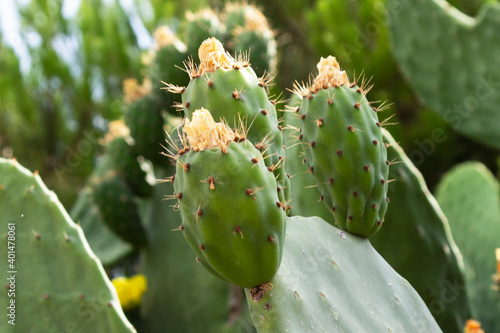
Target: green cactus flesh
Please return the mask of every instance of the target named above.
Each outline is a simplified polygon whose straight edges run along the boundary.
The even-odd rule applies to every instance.
[[[5,312],[10,313],[8,308],[14,299],[16,316],[15,326],[8,323],[9,317],[5,316],[0,322],[0,332],[67,332],[79,330],[87,332],[136,332],[124,316],[114,288],[108,279],[99,261],[92,252],[83,235],[82,229],[71,220],[54,193],[48,190],[39,177],[21,166],[14,160],[0,159],[0,220],[5,236],[0,239],[0,253],[7,261],[8,251],[15,252],[15,259],[8,270],[6,264],[1,274],[3,281],[9,284],[9,289],[0,294],[0,303]],[[8,239],[9,226],[15,226],[15,237],[12,230]],[[8,280],[14,274],[15,280]],[[9,291],[16,295],[9,296]]]
[[[181,332],[186,333],[231,333],[254,332],[253,325],[249,317],[248,308],[240,303],[228,302],[231,298],[229,284],[211,275],[195,260],[195,256],[179,230],[179,226],[182,222],[180,214],[164,201],[165,197],[173,192],[173,185],[169,183],[160,183],[155,186],[154,200],[140,200],[139,204],[148,237],[148,247],[141,249],[141,258],[143,273],[147,276],[148,284],[148,289],[144,295],[141,305],[141,316],[146,323],[147,333]],[[176,171],[173,165],[167,169],[155,168],[155,175],[161,179],[171,175]],[[229,306],[234,306],[237,310]]]
[[[371,246],[367,239],[340,231],[319,218],[290,217],[287,222],[286,243],[280,268],[269,284],[246,290],[247,300],[255,327],[259,333],[276,332],[442,332],[423,302],[407,281],[400,277]]]
[[[336,223],[340,228],[355,234],[367,237],[377,232],[383,223],[388,201],[387,197],[388,165],[386,149],[382,139],[382,134],[377,114],[370,105],[361,89],[355,85],[345,85],[322,89],[303,98],[299,111],[302,122],[300,137],[302,142],[309,171],[314,177],[325,204],[334,214]]]
[[[425,102],[438,113],[455,129],[467,136],[489,146],[500,148],[500,113],[498,107],[500,103],[500,63],[498,56],[500,49],[500,7],[499,3],[485,4],[477,17],[473,18],[465,15],[441,0],[389,0],[388,5],[388,16],[391,36],[395,57],[399,63],[405,76]]]
[[[161,163],[166,160],[160,153],[162,149],[161,145],[165,143],[165,135],[163,127],[164,123],[164,119],[153,96],[145,96],[128,105],[124,118],[126,124],[130,130],[130,136],[134,139],[135,143],[136,151],[140,153],[143,157],[150,160],[154,163]]]
[[[143,246],[146,242],[146,235],[140,220],[136,203],[134,200],[134,196],[123,177],[112,171],[110,171],[100,179],[98,183],[94,185],[93,189],[95,201],[99,208],[103,219],[110,229],[126,241],[136,246]]]
[[[232,142],[228,145],[226,154],[219,148],[212,148],[196,152],[192,150],[178,157],[174,184],[175,192],[179,201],[183,224],[183,234],[201,262],[215,275],[239,286],[252,287],[264,282],[273,276],[280,264],[285,228],[285,207],[280,204],[276,190],[276,182],[272,173],[266,168],[260,152],[248,141],[238,143]]]
[[[399,274],[409,281],[425,302],[443,331],[461,333],[467,320],[471,318],[471,314],[465,280],[462,257],[457,248],[452,237],[447,220],[434,198],[430,193],[422,176],[393,138],[387,131],[383,131],[385,142],[389,144],[387,149],[388,159],[395,162],[390,166],[389,178],[395,180],[389,183],[388,193],[391,198],[391,203],[388,208],[385,219],[385,226],[377,234],[369,238],[372,245]],[[414,260],[408,258],[418,258],[418,263]]]
[[[495,249],[500,247],[500,185],[491,172],[483,165],[477,162],[468,162],[456,167],[444,176],[437,189],[437,199],[449,221],[452,234],[464,258],[467,286],[470,294],[474,318],[481,322],[483,329],[487,332],[500,332],[500,294],[495,288],[493,278],[496,272]]]
[[[206,73],[199,77],[192,79],[188,86],[182,94],[182,100],[186,117],[191,120],[193,112],[203,107],[211,112],[216,122],[226,120],[231,128],[240,128],[242,123],[247,132],[247,138],[258,146],[265,154],[265,160],[266,166],[272,168],[277,179],[280,202],[285,204],[289,195],[289,180],[281,162],[285,156],[282,133],[279,125],[275,106],[269,101],[263,81],[258,78],[250,65],[237,69],[227,69],[219,68],[213,73]]]
[[[313,216],[317,216],[334,225],[334,217],[320,200],[321,196],[314,179],[308,172],[302,147],[298,143],[298,134],[291,129],[300,127],[300,121],[298,113],[302,99],[294,93],[291,97],[287,107],[289,111],[284,113],[285,125],[284,136],[285,146],[287,147],[285,165],[288,174],[290,174],[290,187],[291,185],[290,197],[291,207],[290,214],[295,216],[298,215],[306,217]]]

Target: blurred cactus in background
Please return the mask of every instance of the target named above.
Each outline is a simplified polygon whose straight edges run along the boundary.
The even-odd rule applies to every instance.
[[[497,97],[500,68],[495,53],[495,28],[500,20],[499,1],[389,0],[307,0],[239,2],[233,1],[172,1],[30,0],[0,7],[0,189],[1,225],[6,233],[15,221],[16,238],[7,233],[1,253],[5,259],[14,248],[19,253],[17,283],[9,282],[0,302],[7,307],[16,289],[17,323],[27,331],[166,332],[420,332],[496,332],[500,327],[500,204],[498,180],[492,174],[500,174],[496,126],[500,114],[489,99],[456,126],[442,111],[477,91],[473,83],[479,76],[491,79],[485,91]],[[15,332],[6,320],[0,322],[0,332]],[[24,319],[31,314],[43,326]],[[92,320],[81,314],[90,308]]]

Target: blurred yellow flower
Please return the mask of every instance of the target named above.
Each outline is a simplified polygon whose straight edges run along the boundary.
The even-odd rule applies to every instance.
[[[122,277],[113,278],[112,282],[117,292],[119,300],[121,305],[124,310],[130,310],[135,308],[139,306],[143,295],[147,288],[147,282],[146,278],[143,274],[139,274],[130,278]]]

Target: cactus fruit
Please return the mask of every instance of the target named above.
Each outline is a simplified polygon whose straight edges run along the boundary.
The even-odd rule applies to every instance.
[[[283,138],[275,107],[268,97],[266,91],[266,78],[259,79],[246,60],[236,60],[226,53],[223,46],[218,40],[212,38],[203,42],[198,50],[201,63],[198,69],[193,63],[189,71],[191,80],[187,88],[173,87],[172,91],[182,92],[182,107],[187,118],[191,120],[194,111],[203,108],[209,110],[216,121],[227,121],[232,128],[246,127],[248,139],[258,147],[264,154],[266,166],[274,172],[278,186],[277,190],[281,203],[287,206],[289,187],[289,180],[283,166],[283,160],[285,156],[283,145]]]
[[[112,170],[100,178],[96,184],[94,184],[93,189],[95,200],[99,207],[103,219],[110,229],[126,241],[136,246],[142,246],[146,244],[146,237],[145,232],[142,226],[137,206],[134,200],[134,195],[123,178]]]
[[[0,221],[6,237],[0,239],[0,253],[4,259],[11,258],[10,266],[3,269],[1,274],[2,280],[9,284],[8,289],[0,294],[0,303],[3,309],[7,309],[9,315],[0,321],[0,331],[5,333],[16,332],[67,332],[80,330],[87,332],[136,332],[127,320],[121,308],[115,291],[102,266],[91,250],[83,235],[81,228],[71,220],[54,193],[47,188],[37,173],[33,174],[13,160],[0,159]],[[15,326],[9,323],[13,303],[14,307]],[[8,251],[14,253],[15,259],[8,255]]]
[[[129,135],[129,129],[124,125],[123,120],[117,120],[109,123],[109,132],[104,136],[105,153],[103,154],[108,156],[104,160],[107,165],[103,168],[109,170],[114,170],[124,178],[132,191],[136,196],[147,197],[151,196],[153,189],[152,185],[147,180],[147,173],[141,167],[138,157],[139,154],[136,150],[135,144],[133,140]]]
[[[366,91],[354,83],[350,84],[345,71],[341,71],[335,58],[330,56],[326,59],[322,58],[318,65],[319,73],[311,86],[296,87],[295,92],[303,97],[299,112],[301,121],[301,130],[299,138],[302,142],[309,171],[314,177],[325,204],[335,216],[335,223],[342,229],[358,235],[367,237],[377,232],[383,223],[388,201],[387,194],[389,162],[386,157],[387,153],[382,137],[381,126],[378,119],[376,110],[365,97]]]
[[[226,42],[230,49],[235,50],[248,50],[250,63],[259,77],[266,72],[273,72],[276,70],[277,46],[274,37],[274,33],[269,26],[268,20],[258,8],[252,5],[248,4],[227,3],[224,11],[226,28],[228,33]]]
[[[144,295],[140,307],[141,315],[145,322],[148,333],[164,333],[167,326],[169,332],[197,333],[202,332],[230,333],[255,332],[243,297],[240,303],[233,303],[234,299],[230,294],[231,286],[226,282],[215,277],[194,260],[193,253],[178,227],[182,223],[180,214],[164,201],[165,196],[173,192],[173,184],[168,182],[155,185],[154,200],[143,200],[139,203],[148,237],[148,246],[141,249],[142,272],[147,276],[148,289]],[[166,168],[155,168],[155,175],[162,179],[175,172],[175,166],[170,165]]]
[[[254,324],[258,332],[414,332],[442,332],[423,302],[407,281],[400,277],[371,246],[367,239],[340,231],[319,218],[290,217],[287,222],[286,241],[282,262],[277,274],[266,284],[246,290],[247,298]]]
[[[483,164],[476,162],[467,162],[456,167],[447,173],[438,185],[436,197],[449,221],[452,234],[464,258],[467,288],[469,290],[474,318],[480,321],[486,332],[500,332],[500,297],[494,286],[494,282],[492,278],[496,272],[495,251],[500,243],[500,185],[493,175]]]
[[[193,57],[193,61],[199,62],[197,52],[198,48],[201,43],[208,38],[213,37],[223,40],[225,32],[224,24],[219,20],[219,15],[210,8],[206,8],[194,13],[188,12],[186,15],[186,20],[183,29],[183,37],[187,44],[187,53]],[[170,83],[177,84],[172,82]]]
[[[286,153],[285,167],[290,177],[290,183],[291,187],[290,196],[290,201],[292,208],[289,215],[297,216],[297,215],[306,217],[313,216],[317,216],[334,225],[334,217],[321,201],[321,195],[317,187],[314,179],[308,172],[305,161],[303,150],[299,142],[297,133],[295,133],[294,129],[300,128],[300,120],[297,114],[299,110],[302,98],[294,93],[287,104],[287,109],[284,113],[285,124],[284,129],[284,143],[287,148]]]
[[[136,150],[145,158],[155,163],[161,163],[165,160],[160,153],[162,150],[161,144],[165,142],[165,134],[163,129],[164,119],[153,94],[151,92],[151,85],[146,79],[143,85],[139,85],[135,79],[129,79],[124,82],[125,101],[127,102],[124,118],[126,124],[130,130],[130,135],[135,141]]]
[[[153,34],[155,41],[153,48],[147,58],[148,73],[149,78],[152,83],[152,92],[158,104],[157,109],[173,113],[176,111],[171,107],[175,101],[175,95],[167,92],[163,89],[164,85],[163,82],[169,82],[178,85],[186,85],[187,81],[184,74],[181,70],[178,70],[174,67],[182,67],[183,63],[186,59],[186,47],[167,26],[161,26],[155,30]]]
[[[175,194],[178,199],[183,223],[181,229],[186,239],[204,266],[217,276],[242,287],[253,287],[269,280],[276,272],[280,264],[283,247],[285,227],[285,207],[279,202],[273,173],[265,166],[262,153],[249,142],[236,134],[224,123],[216,123],[208,111],[203,108],[193,113],[191,122],[187,118],[183,129],[189,144],[189,149],[182,149],[176,159],[176,171],[174,183]]]
[[[500,95],[498,91],[500,84],[500,63],[498,56],[500,49],[500,6],[497,2],[485,4],[477,17],[472,18],[462,13],[443,0],[389,0],[388,5],[388,18],[394,54],[402,69],[403,74],[429,107],[438,113],[457,131],[483,144],[500,149],[500,113],[498,107],[500,103]],[[408,38],[409,32],[412,37]]]
[[[443,331],[448,332],[462,333],[465,322],[471,315],[468,292],[465,286],[465,276],[462,257],[452,237],[447,220],[436,201],[427,188],[423,177],[405,154],[402,149],[387,131],[383,130],[384,140],[388,145],[387,149],[388,159],[394,162],[389,171],[389,178],[394,180],[389,183],[388,192],[392,200],[387,210],[384,227],[370,239],[372,245],[392,267],[412,285],[426,304]],[[407,258],[419,258],[421,264],[417,265]]]

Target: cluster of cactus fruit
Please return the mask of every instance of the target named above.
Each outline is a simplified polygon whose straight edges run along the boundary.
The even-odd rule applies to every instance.
[[[276,42],[264,16],[254,6],[229,4],[222,19],[210,9],[188,15],[181,34],[184,44],[168,28],[159,28],[154,35],[156,43],[144,59],[148,69],[141,85],[134,78],[124,82],[124,119],[112,122],[103,142],[104,151],[70,215],[82,226],[75,225],[38,178],[12,161],[0,159],[0,207],[10,220],[24,218],[32,224],[18,233],[27,257],[39,266],[53,267],[52,255],[69,264],[75,257],[88,273],[82,277],[60,274],[54,284],[44,283],[21,299],[27,310],[37,314],[48,332],[55,327],[68,332],[73,324],[90,331],[135,332],[117,302],[126,312],[140,306],[140,315],[127,317],[139,331],[220,332],[441,332],[482,332],[481,323],[488,333],[500,327],[500,243],[500,185],[482,165],[471,164],[459,167],[448,174],[438,188],[437,200],[450,220],[450,225],[416,169],[384,127],[384,122],[379,116],[385,105],[375,106],[365,97],[371,88],[366,80],[350,80],[333,56],[320,59],[317,73],[309,84],[293,84],[293,96],[284,110],[279,110],[280,102],[269,97],[271,78],[267,72],[276,66]],[[116,277],[111,285],[96,255],[110,272],[126,256],[142,263],[133,278]],[[92,321],[83,316],[64,323],[52,309],[80,311],[92,308]],[[33,219],[45,213],[55,225],[49,233],[48,224],[36,225]],[[418,267],[409,258],[427,256],[425,265]],[[22,331],[32,331],[32,321],[19,324]],[[25,276],[18,285],[27,288],[32,276]],[[465,274],[461,256],[450,232],[450,228],[465,259]],[[1,332],[13,331],[2,321]],[[82,290],[69,289],[74,280]],[[479,193],[475,199],[467,196],[473,191]],[[477,210],[488,203],[489,211]],[[185,64],[187,74],[177,68]],[[477,243],[468,242],[472,234]],[[10,302],[4,294],[0,301]],[[29,261],[22,268],[29,271]]]

